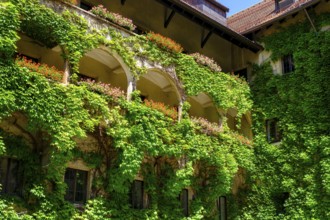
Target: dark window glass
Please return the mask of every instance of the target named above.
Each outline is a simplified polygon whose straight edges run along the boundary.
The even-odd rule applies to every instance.
[[[20,194],[21,188],[21,179],[19,173],[19,165],[20,165],[18,160],[11,158],[0,158],[0,173],[1,193],[12,194]]]
[[[278,120],[276,119],[271,119],[266,121],[267,139],[270,143],[277,142],[281,140],[281,132],[278,126]]]
[[[222,197],[219,197],[217,204],[218,206],[219,216],[219,220],[227,220],[227,204],[226,197],[224,196],[220,196]]]
[[[92,77],[90,77],[80,73],[77,73],[78,79],[78,81],[96,81],[96,79]]]
[[[286,212],[285,207],[285,203],[288,198],[289,198],[290,194],[287,192],[283,192],[285,193],[281,193],[274,196],[275,205],[276,209],[276,213],[279,215],[280,214],[285,214]]]
[[[147,98],[147,96],[143,95],[140,94],[140,98],[143,103]]]
[[[148,31],[138,26],[137,26],[133,32],[140,35],[147,33]]]
[[[68,168],[65,173],[65,182],[68,186],[65,198],[67,200],[74,203],[83,203],[86,201],[87,193],[87,179],[88,173],[89,172],[80,170]]]
[[[248,75],[247,68],[245,68],[234,72],[234,74],[240,77],[245,79],[247,82],[248,78]]]
[[[189,194],[188,196],[188,189],[183,189],[181,193],[180,200],[181,198],[181,203],[184,216],[186,216],[186,218],[189,214],[188,203]]]
[[[88,11],[92,9],[92,6],[89,4],[83,1],[81,1],[80,4],[80,8],[84,9],[84,10]]]
[[[275,12],[277,13],[284,10],[290,6],[290,5],[294,3],[294,0],[275,0]]]
[[[287,55],[282,58],[283,73],[285,74],[288,73],[293,72],[295,68],[294,65],[293,55],[291,54],[289,55]]]
[[[143,198],[144,190],[143,181],[136,180],[132,183],[130,195],[130,200],[132,207],[132,208],[137,209],[143,209]]]
[[[279,5],[280,9],[284,9],[288,7],[289,6],[294,3],[294,0],[281,0],[280,2],[279,0]]]
[[[29,60],[30,60],[35,63],[39,63],[39,59],[29,56],[28,56],[24,54],[22,54],[16,53],[16,58],[20,58],[23,59],[24,57]]]

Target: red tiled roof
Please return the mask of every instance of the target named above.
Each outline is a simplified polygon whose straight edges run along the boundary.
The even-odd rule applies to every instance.
[[[303,6],[310,3],[315,3],[320,0],[297,0],[286,8],[282,8],[279,12],[275,12],[275,0],[263,0],[262,2],[258,3],[247,9],[237,13],[229,17],[227,21],[228,27],[239,33],[244,34],[250,31],[261,27],[267,23],[277,19]]]

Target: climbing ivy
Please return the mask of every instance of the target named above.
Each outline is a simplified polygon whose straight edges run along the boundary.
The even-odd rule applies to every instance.
[[[192,186],[200,198],[194,202],[194,208],[191,212],[191,217],[210,215],[211,205],[219,194],[224,194],[229,191],[232,178],[239,166],[249,168],[250,164],[246,162],[252,154],[252,150],[235,138],[229,131],[214,137],[205,135],[187,118],[178,123],[157,110],[151,109],[138,101],[128,102],[124,100],[120,100],[117,106],[109,109],[105,95],[93,93],[87,87],[74,85],[64,86],[47,80],[43,75],[31,72],[23,67],[18,67],[12,62],[12,66],[2,67],[1,72],[1,86],[6,91],[12,91],[14,95],[15,113],[3,118],[3,122],[14,121],[13,125],[21,129],[22,135],[31,137],[25,138],[23,144],[14,143],[7,140],[19,140],[23,138],[3,131],[1,135],[5,138],[4,144],[7,156],[13,156],[22,161],[24,173],[24,191],[23,198],[30,202],[34,217],[43,219],[46,215],[52,218],[82,218],[90,214],[97,215],[97,211],[89,213],[88,209],[102,201],[101,194],[107,198],[104,209],[109,210],[106,217],[131,219],[151,217],[176,219],[182,216],[179,202],[176,198],[183,187]],[[98,173],[98,177],[94,180],[95,188],[102,189],[102,192],[95,191],[96,201],[90,202],[85,213],[81,215],[73,210],[63,199],[65,188],[63,177],[67,162],[76,159],[81,158]],[[140,171],[144,177],[147,192],[152,198],[149,209],[140,211],[128,209],[128,194],[131,182]],[[88,153],[80,152],[73,140],[80,138],[84,138],[87,133],[99,139],[100,143],[94,152]],[[189,162],[180,168],[177,162],[178,158],[188,156]],[[43,162],[39,155],[44,155],[50,158],[45,167],[39,167]],[[21,118],[28,118],[27,125],[21,128]],[[197,165],[200,173],[194,173]],[[41,173],[38,178],[34,177],[35,173]],[[103,166],[107,167],[106,172],[102,171]],[[26,159],[33,160],[29,164]],[[204,210],[202,215],[199,210]],[[10,146],[15,146],[15,150]]]
[[[2,62],[7,59],[13,56],[14,53],[16,49],[16,41],[18,40],[18,36],[17,31],[19,27],[20,23],[19,19],[19,13],[16,7],[13,5],[9,3],[1,3],[0,8],[1,6],[0,15],[1,19],[0,30],[1,39],[0,40],[0,57]]]
[[[253,169],[252,158],[253,152],[248,140],[224,126],[224,131],[210,133],[190,119],[185,109],[183,119],[179,122],[143,104],[136,93],[132,95],[133,100],[129,102],[119,97],[109,97],[108,86],[101,89],[91,83],[70,84],[65,86],[17,63],[12,57],[15,52],[19,32],[23,33],[49,48],[61,46],[63,58],[69,61],[73,74],[79,70],[79,61],[86,52],[101,45],[118,54],[136,78],[146,73],[146,69],[137,65],[137,58],[160,64],[166,67],[173,67],[185,87],[187,95],[196,95],[202,92],[209,94],[217,106],[225,109],[237,108],[239,116],[249,110],[251,106],[248,85],[222,72],[214,72],[206,67],[200,66],[190,56],[164,50],[142,36],[123,37],[113,29],[93,30],[82,17],[67,11],[56,13],[35,0],[29,1],[11,0],[5,3],[0,3],[1,25],[0,31],[5,37],[1,38],[0,99],[0,153],[4,156],[15,158],[23,164],[20,168],[23,186],[20,197],[14,200],[0,196],[0,217],[6,219],[176,219],[193,219],[212,218],[217,214],[214,204],[218,196],[229,193],[234,175],[239,168]],[[83,160],[90,169],[93,176],[92,191],[92,199],[88,201],[83,212],[78,211],[69,203],[64,200],[66,188],[63,178],[68,161]],[[151,199],[148,209],[140,210],[131,209],[128,202],[131,183],[138,174],[144,177],[145,190]],[[189,186],[193,188],[196,198],[190,203],[190,218],[184,218],[177,198],[182,189]],[[76,143],[88,137],[97,140],[93,149],[84,150]],[[201,75],[206,85],[200,86]]]
[[[254,143],[252,148],[250,142],[240,135],[224,127],[223,131],[214,130],[205,132],[205,126],[190,119],[185,108],[182,121],[178,122],[158,111],[148,107],[134,94],[130,102],[118,97],[109,98],[109,93],[93,89],[89,83],[63,85],[45,78],[39,73],[18,65],[13,58],[19,31],[50,48],[61,46],[63,58],[69,61],[73,73],[78,72],[80,60],[86,52],[102,45],[117,53],[136,78],[146,73],[146,69],[136,64],[138,59],[174,69],[188,96],[192,96],[204,92],[210,96],[217,107],[225,109],[236,108],[240,116],[252,108],[249,85],[228,74],[213,71],[196,63],[192,57],[184,54],[163,50],[144,36],[134,36],[124,37],[114,29],[95,30],[90,28],[85,20],[76,14],[66,11],[58,13],[42,5],[36,0],[12,0],[0,3],[0,91],[0,155],[16,158],[24,165],[20,167],[23,185],[19,198],[0,196],[0,218],[5,219],[212,219],[216,217],[215,202],[219,195],[227,195],[231,218],[246,219],[330,219],[329,115],[328,109],[329,97],[330,36],[328,31],[320,31],[321,27],[329,24],[329,14],[313,17],[318,30],[317,34],[311,31],[307,23],[296,24],[263,39],[267,50],[271,50],[273,61],[292,53],[295,61],[295,71],[287,75],[273,75],[269,62],[254,68],[255,80],[252,86],[254,117]],[[82,213],[64,200],[66,185],[63,180],[67,162],[81,159],[90,167],[93,177],[91,197]],[[131,183],[138,174],[144,177],[145,190],[151,199],[148,209],[140,210],[131,209],[128,202]],[[266,142],[264,120],[277,117],[284,135],[280,145],[272,145]],[[190,206],[190,217],[184,218],[177,198],[182,188],[192,186],[195,197]],[[246,171],[245,182],[237,195],[230,195],[233,179],[238,170]],[[96,140],[95,149],[82,150],[77,142],[91,136]]]
[[[313,31],[307,21],[290,26],[262,39],[266,49],[272,51],[271,60],[276,61],[289,54],[293,54],[295,71],[282,75],[274,74],[269,62],[254,67],[255,79],[252,86],[254,105],[254,136],[255,168],[249,175],[249,187],[240,191],[241,200],[245,202],[239,215],[243,219],[328,219],[330,211],[330,193],[329,189],[330,183],[329,173],[330,167],[329,154],[330,150],[329,125],[329,90],[330,74],[329,69],[330,63],[330,31],[320,31],[323,26],[329,25],[329,13],[317,16],[311,17],[317,26],[317,32]],[[283,136],[279,145],[273,145],[266,142],[265,119],[279,118],[279,124]]]
[[[247,83],[243,80],[225,73],[212,71],[209,67],[200,65],[195,61],[193,57],[185,54],[160,49],[154,42],[150,41],[144,36],[140,36],[122,37],[117,31],[111,31],[112,41],[108,41],[107,45],[121,56],[124,61],[131,69],[133,73],[137,77],[142,74],[146,73],[146,68],[136,67],[137,59],[144,60],[154,63],[163,65],[165,67],[175,66],[175,70],[177,75],[181,81],[188,96],[195,96],[202,92],[208,94],[214,102],[215,106],[225,110],[232,108],[237,109],[238,113],[238,118],[251,109],[252,103],[250,95],[250,89]]]
[[[30,37],[39,41],[47,47],[52,48],[56,46],[60,46],[62,51],[62,55],[64,58],[69,60],[73,73],[78,73],[79,69],[79,60],[81,59],[85,52],[94,48],[102,42],[102,35],[94,30],[88,28],[87,22],[81,17],[71,12],[65,11],[60,15],[46,7],[40,4],[38,0],[11,0],[20,12],[21,17],[20,19],[22,23],[19,29]]]

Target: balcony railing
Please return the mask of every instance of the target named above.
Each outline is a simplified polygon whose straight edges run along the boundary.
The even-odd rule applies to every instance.
[[[58,13],[62,13],[63,11],[68,10],[76,13],[86,19],[86,20],[91,28],[93,28],[97,30],[101,30],[107,28],[110,26],[115,29],[119,32],[124,36],[130,36],[134,34],[134,33],[118,25],[99,17],[90,12],[76,6],[63,2],[51,0],[40,0],[40,3],[52,9],[56,12]]]

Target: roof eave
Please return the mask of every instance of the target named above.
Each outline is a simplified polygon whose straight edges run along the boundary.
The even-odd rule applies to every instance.
[[[254,52],[258,52],[264,48],[258,43],[252,41],[231,29],[223,25],[206,15],[194,8],[185,3],[178,0],[156,0],[161,3],[167,7],[170,8],[185,17],[186,17],[194,22],[199,24],[198,19],[203,21],[203,26],[207,28],[212,29],[216,34],[225,39],[240,47],[246,48]]]
[[[241,32],[239,33],[243,35],[251,33],[271,24],[288,16],[296,13],[303,9],[307,8],[321,1],[322,0],[315,0],[303,4],[298,7],[291,10],[285,13],[266,22],[259,25],[253,27],[247,30]]]

